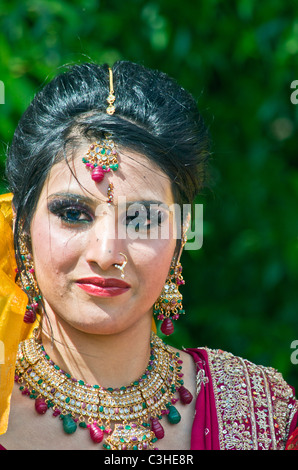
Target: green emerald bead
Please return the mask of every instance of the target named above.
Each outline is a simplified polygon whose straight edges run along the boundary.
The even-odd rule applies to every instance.
[[[138,448],[135,444],[133,447],[133,450],[138,450]]]
[[[60,370],[60,367],[58,365],[54,365],[54,367],[56,370]]]
[[[177,409],[172,405],[168,408],[169,412],[167,415],[167,418],[170,423],[172,424],[176,424],[180,422],[181,418],[181,416]]]
[[[67,397],[65,401],[67,404],[70,402],[70,397]]]
[[[101,153],[101,154],[105,154],[105,148],[102,148]]]
[[[156,437],[150,440],[152,441],[150,442],[155,443],[158,439]]]
[[[87,424],[83,421],[79,423],[79,427],[83,428],[87,428]]]
[[[147,408],[147,406],[145,402],[142,403],[142,408],[145,409]]]
[[[110,387],[106,389],[110,392],[113,392],[113,388]]]
[[[84,381],[82,380],[80,380],[78,381],[79,385],[85,385]]]
[[[139,382],[138,381],[134,381],[133,384],[133,385],[138,386]]]
[[[99,411],[102,412],[103,412],[103,408],[104,410],[103,406],[99,406]]]
[[[19,389],[21,392],[24,388],[24,386],[20,386]]]
[[[63,426],[64,432],[68,434],[72,434],[76,431],[77,427],[77,425],[71,415],[65,415],[63,418]]]
[[[43,383],[43,380],[41,379],[39,379],[37,383],[39,384],[39,385]]]
[[[100,388],[99,385],[93,385],[94,390],[95,389],[99,389]]]

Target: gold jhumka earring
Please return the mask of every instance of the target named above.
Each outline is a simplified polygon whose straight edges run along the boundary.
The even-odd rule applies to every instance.
[[[34,323],[36,319],[36,316],[40,309],[40,302],[42,298],[35,276],[35,272],[33,260],[33,257],[28,247],[30,242],[30,237],[24,234],[19,237],[19,242],[21,261],[22,268],[17,270],[17,277],[16,281],[20,287],[24,290],[28,297],[29,302],[28,303],[25,314],[23,319],[25,323]]]
[[[180,286],[185,284],[182,274],[182,267],[180,262],[177,262],[175,257],[173,258],[168,276],[165,284],[159,297],[155,303],[153,309],[153,313],[157,319],[163,321],[160,328],[161,332],[167,336],[171,335],[174,331],[174,327],[173,320],[178,320],[180,316],[185,314],[182,303],[183,297],[179,290]],[[186,233],[187,228],[186,228],[182,237],[180,254],[187,240]],[[179,255],[177,259],[181,256]]]

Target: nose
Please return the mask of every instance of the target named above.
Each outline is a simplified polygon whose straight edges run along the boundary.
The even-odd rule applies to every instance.
[[[86,255],[86,261],[90,264],[97,264],[102,271],[107,271],[111,268],[115,268],[117,266],[122,265],[125,259],[122,253],[126,251],[124,245],[125,240],[117,238],[117,233],[115,225],[115,219],[110,211],[106,211],[98,216],[93,226],[88,235]]]

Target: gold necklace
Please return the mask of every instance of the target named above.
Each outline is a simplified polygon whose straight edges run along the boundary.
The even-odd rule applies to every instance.
[[[20,342],[16,364],[16,382],[20,384],[20,389],[23,395],[27,395],[35,401],[35,409],[40,414],[44,414],[48,409],[52,409],[54,416],[58,416],[62,421],[64,431],[68,434],[72,434],[79,427],[88,429],[92,440],[97,443],[102,442],[105,436],[103,448],[115,450],[156,449],[155,442],[164,437],[164,430],[160,422],[163,416],[167,416],[168,421],[172,424],[180,423],[181,416],[174,405],[179,399],[184,404],[190,403],[193,398],[191,394],[183,385],[182,362],[179,353],[175,352],[173,348],[165,344],[156,334],[151,333],[151,351],[149,363],[145,372],[139,379],[126,386],[118,388],[105,388],[98,385],[90,385],[76,379],[64,371],[52,361],[42,345],[35,337]]]

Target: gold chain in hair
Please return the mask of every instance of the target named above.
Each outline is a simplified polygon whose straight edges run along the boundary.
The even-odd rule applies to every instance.
[[[107,101],[109,105],[106,110],[107,114],[112,115],[113,115],[115,111],[115,107],[113,103],[115,102],[115,97],[113,83],[113,73],[111,68],[109,68],[109,86],[110,90],[109,91],[109,95],[107,99]]]

